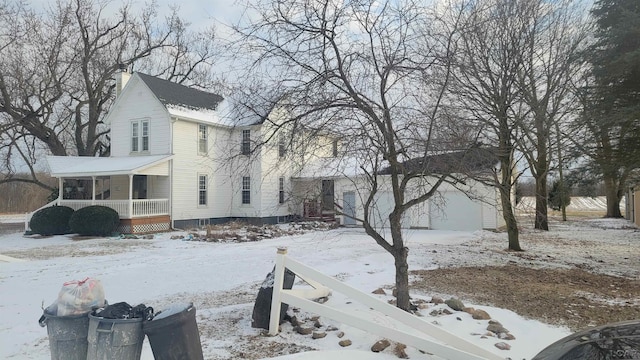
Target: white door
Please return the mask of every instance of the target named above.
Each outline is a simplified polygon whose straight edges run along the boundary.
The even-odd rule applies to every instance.
[[[343,192],[343,212],[345,216],[343,216],[343,224],[348,226],[349,225],[356,225],[356,221],[354,218],[356,215],[356,197],[355,192],[351,191],[347,192]]]
[[[482,208],[481,203],[470,200],[465,194],[458,192],[444,192],[441,198],[435,198],[430,201],[430,223],[432,229],[441,230],[450,230],[473,231],[482,229]]]

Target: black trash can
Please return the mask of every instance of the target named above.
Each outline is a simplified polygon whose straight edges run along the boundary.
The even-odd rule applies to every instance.
[[[196,309],[191,302],[188,304],[176,304],[167,309],[161,311],[150,321],[143,322],[143,330],[149,340],[155,360],[204,360],[196,319]]]

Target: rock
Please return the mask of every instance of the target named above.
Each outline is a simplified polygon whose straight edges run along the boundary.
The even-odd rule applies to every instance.
[[[456,320],[461,321],[462,321],[462,318],[458,317],[456,317]]]
[[[377,289],[372,292],[373,294],[382,295],[386,295],[386,293],[384,289],[380,288]]]
[[[337,333],[337,337],[340,338],[344,337],[345,333],[341,331]]]
[[[496,335],[496,334],[490,331],[487,332],[483,335],[485,338],[490,337],[495,337]]]
[[[498,342],[500,343],[496,343],[495,346],[496,347],[501,350],[510,350],[511,346],[509,344],[502,342]]]
[[[436,304],[440,304],[444,303],[444,300],[441,298],[437,296],[433,296],[431,300],[431,303]]]
[[[502,326],[502,325],[499,321],[495,320],[493,320],[493,319],[489,321],[489,324],[496,324]]]
[[[320,318],[320,316],[313,316],[309,319],[312,321],[314,321],[314,322],[319,320]]]
[[[489,323],[487,330],[492,332],[496,334],[504,333],[508,333],[509,331],[501,325],[498,323],[499,324],[493,323]]]
[[[499,333],[498,336],[500,339],[507,340],[514,340],[516,339],[515,336],[510,333]]]
[[[442,314],[441,310],[432,310],[429,314],[429,315],[434,316],[438,316]]]
[[[300,324],[296,316],[291,316],[290,318],[290,322],[291,324],[294,328],[299,326]]]
[[[334,331],[338,330],[338,328],[334,326],[330,325],[331,326],[327,326],[326,331]]]
[[[313,328],[306,328],[298,326],[295,329],[297,333],[303,335],[307,335],[312,334],[313,330]]]
[[[314,323],[314,327],[317,328],[321,328],[322,326],[322,325],[319,320],[315,320]]]
[[[347,347],[351,345],[352,345],[352,344],[351,340],[345,339],[346,340],[341,340],[338,344],[342,347]]]
[[[372,352],[376,352],[376,353],[380,352],[384,350],[388,347],[390,346],[390,342],[386,339],[381,339],[383,340],[378,340],[373,346],[372,344],[371,350]]]
[[[409,357],[406,352],[405,350],[407,346],[401,343],[397,343],[394,349],[394,354],[399,358],[404,359],[408,359]]]
[[[478,320],[489,320],[492,318],[491,317],[486,311],[479,309],[473,309],[472,313],[471,311],[470,313],[473,319]]]
[[[451,298],[445,301],[446,306],[447,305],[452,309],[456,311],[461,311],[463,310],[465,306],[464,306],[463,302],[458,299],[454,298]]]
[[[442,310],[443,315],[444,314],[449,315],[453,314],[450,310],[445,308],[445,309]]]
[[[324,332],[313,332],[312,334],[312,338],[315,339],[320,339],[326,337],[327,334]]]

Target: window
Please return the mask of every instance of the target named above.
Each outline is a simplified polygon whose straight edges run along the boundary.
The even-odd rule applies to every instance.
[[[142,126],[142,151],[149,151],[149,122],[147,121],[143,121],[141,122]]]
[[[283,204],[285,201],[284,179],[284,178],[285,177],[280,177],[279,180],[279,204]]]
[[[251,151],[251,141],[250,143],[251,137],[251,131],[249,130],[243,130],[242,133],[242,147],[241,151],[243,155],[249,155]]]
[[[149,151],[149,124],[148,120],[139,120],[131,122],[131,152]]]
[[[139,124],[138,122],[134,122],[132,123],[131,142],[131,152],[138,152],[139,150]]]
[[[278,137],[278,153],[280,158],[281,158],[285,157],[286,153],[286,139],[285,134],[281,133],[280,133]]]
[[[333,157],[337,157],[338,155],[338,140],[334,140],[332,144],[332,153]]]
[[[251,196],[250,192],[251,188],[251,184],[250,177],[246,176],[242,178],[242,204],[250,204],[251,200]]]
[[[200,124],[198,128],[198,153],[201,154],[206,154],[208,149],[208,145],[207,142],[208,138],[207,127],[206,125]]]
[[[199,175],[198,178],[198,205],[207,205],[207,175]]]

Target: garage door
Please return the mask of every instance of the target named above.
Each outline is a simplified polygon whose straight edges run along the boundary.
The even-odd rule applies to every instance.
[[[442,197],[430,200],[430,223],[432,229],[443,230],[452,230],[473,231],[482,229],[482,208],[481,203],[472,201],[464,194],[457,192],[445,192]]]
[[[370,217],[370,221],[374,228],[390,227],[388,216],[392,212],[395,205],[393,195],[391,192],[378,192],[374,198],[374,203],[371,210]],[[408,228],[410,224],[409,223],[406,211],[401,220],[401,226],[404,228]]]

